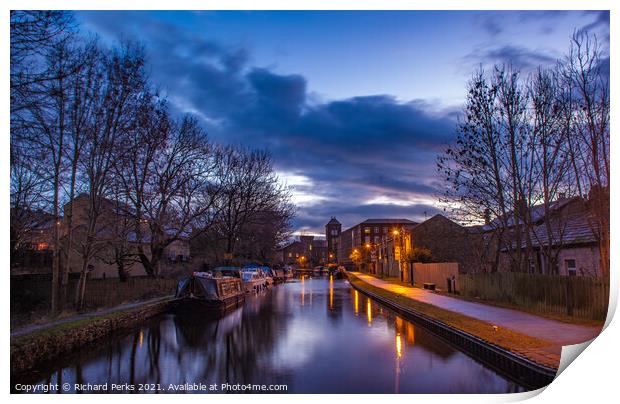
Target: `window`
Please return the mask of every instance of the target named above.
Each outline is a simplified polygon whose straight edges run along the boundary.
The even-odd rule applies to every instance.
[[[536,269],[535,260],[533,259],[529,259],[529,273],[535,273]]]
[[[370,234],[371,230],[369,227],[365,227],[364,229],[364,233],[366,234]]]
[[[288,254],[289,259],[290,258],[292,257],[292,253],[290,251]]]
[[[383,227],[383,234],[387,234],[388,228],[387,227]]]
[[[566,259],[565,262],[565,267],[568,275],[571,276],[575,276],[577,275],[576,270],[576,261],[573,259]]]
[[[364,238],[364,242],[367,243],[371,242],[370,241],[370,236],[365,236]]]
[[[338,230],[336,229],[332,229],[331,232],[332,235],[337,236],[338,234]]]
[[[374,238],[374,243],[376,244],[380,243],[380,236],[375,235]]]
[[[379,227],[375,227],[374,230],[375,233],[379,233]]]

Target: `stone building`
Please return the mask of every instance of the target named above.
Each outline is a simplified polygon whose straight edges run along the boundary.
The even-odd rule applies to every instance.
[[[476,232],[455,222],[440,214],[438,214],[419,224],[411,229],[409,237],[410,248],[425,248],[430,250],[433,262],[455,262],[459,263],[459,272],[464,273],[476,272],[480,268],[484,251],[481,241],[481,236]]]
[[[402,231],[404,227],[408,227],[417,224],[409,219],[395,219],[385,218],[383,219],[368,219],[342,232],[339,240],[338,261],[347,268],[352,269],[356,266],[350,257],[353,252],[357,251],[360,257],[360,261],[357,269],[371,273],[376,273],[376,269],[371,252],[380,243],[382,239],[395,231]]]
[[[141,235],[139,241],[133,221],[114,201],[105,198],[101,199],[101,212],[97,220],[97,225],[95,231],[95,241],[92,245],[90,253],[86,252],[86,244],[88,217],[90,199],[88,195],[82,194],[73,200],[72,229],[73,227],[72,246],[69,256],[69,271],[75,273],[82,270],[85,254],[89,256],[88,264],[91,268],[88,276],[94,279],[119,277],[118,260],[122,258],[129,266],[127,276],[143,276],[147,275],[142,265],[137,259],[138,246],[141,242],[146,256],[150,257],[149,245],[151,236],[146,220],[140,229]],[[190,258],[188,237],[184,237],[174,241],[164,249],[159,275],[164,275],[168,272],[177,272],[178,266],[188,262]],[[71,208],[68,202],[64,207],[65,214],[62,224],[63,241],[66,237],[68,225],[68,217],[71,213]]]
[[[524,209],[524,213],[530,217],[529,225],[519,221],[521,233],[521,245],[518,249],[516,237],[517,227],[510,211],[508,220],[495,219],[478,229],[487,245],[492,246],[485,257],[487,270],[491,269],[494,264],[492,253],[499,248],[499,260],[496,267],[500,271],[516,271],[568,276],[601,276],[600,265],[600,256],[597,221],[593,218],[587,207],[587,201],[579,197],[560,198],[549,205],[547,209],[541,204]],[[516,253],[519,249],[523,259],[523,268],[515,268]]]
[[[328,243],[326,240],[316,239],[310,235],[301,235],[298,240],[294,240],[279,250],[279,260],[281,264],[292,265],[302,268],[311,268],[320,265],[326,265],[328,262]]]
[[[340,237],[342,230],[342,226],[340,222],[334,217],[332,217],[325,227],[325,233],[327,245],[328,261],[331,262],[338,262],[339,258],[338,254]]]

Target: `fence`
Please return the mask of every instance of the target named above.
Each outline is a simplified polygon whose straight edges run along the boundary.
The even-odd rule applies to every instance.
[[[131,277],[125,283],[113,278],[88,280],[86,286],[84,306],[89,309],[114,306],[122,303],[162,296],[174,293],[177,281],[173,279],[156,279],[145,277]],[[44,315],[48,312],[50,306],[51,286],[51,276],[13,276],[11,280],[11,324],[27,322],[31,319]],[[69,280],[67,292],[67,307],[72,307],[78,281],[77,277],[73,277]]]
[[[413,263],[413,277],[415,285],[421,285],[425,283],[434,283],[438,289],[447,289],[447,278],[452,278],[452,276],[458,276],[459,268],[459,263]]]
[[[543,314],[557,314],[586,319],[602,320],[606,318],[609,300],[609,283],[599,278],[568,276],[555,276],[507,272],[505,273],[495,273],[459,274],[457,282],[459,291],[464,296],[513,305]]]

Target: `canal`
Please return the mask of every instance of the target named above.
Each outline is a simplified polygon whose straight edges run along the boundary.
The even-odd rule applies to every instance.
[[[136,328],[134,332],[99,341],[60,361],[55,369],[40,369],[17,382],[47,384],[100,384],[159,385],[163,391],[170,391],[168,386],[188,383],[285,385],[288,393],[505,393],[523,391],[522,387],[466,355],[419,326],[405,320],[386,308],[351,288],[347,281],[325,278],[294,280],[259,295],[249,297],[243,307],[219,319],[208,320],[198,314],[171,313],[162,315]]]

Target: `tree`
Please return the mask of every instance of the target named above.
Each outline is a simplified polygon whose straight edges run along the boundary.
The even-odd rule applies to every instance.
[[[557,269],[557,257],[562,247],[566,221],[556,201],[575,195],[588,200],[593,231],[598,234],[602,274],[608,274],[609,262],[609,97],[608,77],[602,73],[603,62],[596,42],[586,32],[574,34],[569,54],[552,69],[540,68],[525,81],[517,71],[496,65],[492,76],[478,70],[469,84],[463,121],[459,123],[456,141],[438,159],[438,170],[447,183],[444,201],[462,221],[477,222],[481,216],[488,218],[485,229],[494,231],[486,232],[487,249],[494,251],[493,270],[497,270],[500,250],[508,252],[513,270],[520,271],[535,264],[537,272],[554,273]],[[533,218],[531,206],[543,205],[545,232],[534,231],[539,224],[540,217]],[[546,268],[541,268],[534,256],[535,243],[545,257]]]
[[[574,175],[580,186],[581,196],[592,197],[589,204],[593,219],[592,228],[597,234],[599,242],[601,272],[604,277],[609,277],[610,235],[609,207],[610,151],[610,104],[609,77],[603,70],[603,56],[596,38],[584,31],[574,32],[569,53],[563,63],[565,75],[572,84],[575,96],[575,108],[573,112],[575,119],[571,138]]]
[[[432,254],[430,250],[426,248],[422,247],[415,247],[407,253],[407,261],[414,263],[418,262],[423,263],[428,263],[433,261]]]
[[[216,213],[215,224],[217,231],[224,238],[226,259],[229,263],[236,251],[237,244],[244,235],[244,231],[259,225],[267,226],[270,219],[273,232],[271,245],[275,247],[287,232],[288,223],[294,214],[294,210],[290,201],[291,196],[288,188],[282,185],[274,171],[271,156],[264,150],[250,150],[240,147],[227,147],[221,151],[222,156],[220,160],[223,167],[223,174],[220,184],[221,188],[215,204]]]
[[[469,82],[467,99],[464,110],[464,117],[457,127],[457,135],[455,143],[447,148],[444,154],[439,156],[437,162],[437,169],[447,184],[445,195],[442,201],[447,202],[455,215],[463,222],[471,222],[485,216],[493,216],[499,219],[491,224],[497,229],[497,237],[487,240],[487,247],[494,252],[492,268],[493,273],[498,269],[501,244],[499,240],[503,240],[508,218],[508,202],[506,196],[506,172],[502,163],[502,151],[503,145],[497,121],[498,109],[498,87],[488,81],[484,70],[480,69]]]
[[[87,197],[86,218],[76,230],[79,234],[74,247],[81,257],[80,279],[77,285],[74,304],[79,310],[83,305],[87,277],[92,260],[105,245],[105,240],[108,236],[110,223],[100,221],[111,188],[112,172],[115,156],[122,139],[130,129],[131,118],[145,86],[144,63],[143,52],[139,46],[127,44],[105,55],[102,61],[103,79],[93,96],[92,113],[91,119],[85,124],[86,130],[79,161],[80,180],[84,187]],[[70,218],[73,212],[67,212]]]
[[[153,132],[138,131],[132,134],[123,149],[122,163],[117,166],[118,177],[121,181],[134,218],[138,256],[147,273],[151,276],[157,276],[160,271],[160,264],[165,248],[174,242],[190,235],[193,228],[208,228],[213,214],[213,207],[218,191],[217,180],[220,176],[217,155],[213,146],[208,140],[206,134],[195,119],[187,116],[178,121],[171,121],[168,117],[163,104],[152,106],[145,105],[139,115]]]

